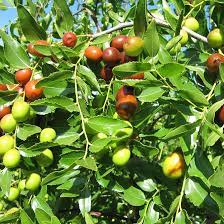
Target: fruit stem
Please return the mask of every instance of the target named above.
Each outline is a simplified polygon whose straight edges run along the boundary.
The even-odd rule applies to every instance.
[[[77,78],[77,68],[82,58],[83,57],[80,57],[77,62],[76,62],[74,71],[74,75],[73,78],[74,76],[75,89],[75,93],[76,101],[80,115],[81,118],[82,128],[86,141],[86,144],[85,153],[83,157],[83,159],[87,159],[86,158],[88,154],[88,147],[90,144],[87,133],[86,134],[85,123],[84,115],[83,115],[79,101],[78,91]]]
[[[180,197],[177,209],[176,211],[175,220],[177,219],[178,212],[182,210],[182,207],[181,206],[184,193],[186,181],[186,174],[185,174],[183,182],[181,191],[180,196]]]
[[[108,101],[111,88],[114,78],[112,78],[109,84],[107,93],[106,98],[104,102],[103,109],[103,114],[105,112],[105,108]]]
[[[192,8],[187,14],[184,18],[184,19],[188,18],[195,9],[196,8],[203,4],[205,1],[206,0],[203,0],[203,1],[193,6]]]

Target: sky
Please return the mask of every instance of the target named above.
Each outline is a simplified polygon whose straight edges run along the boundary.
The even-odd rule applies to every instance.
[[[17,15],[16,9],[14,8],[10,8],[6,10],[1,10],[0,13],[0,28],[4,27],[3,26],[8,24],[10,22],[8,21],[13,21]]]

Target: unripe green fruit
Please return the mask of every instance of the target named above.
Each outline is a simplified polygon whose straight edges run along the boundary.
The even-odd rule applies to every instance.
[[[182,45],[185,45],[188,41],[189,37],[188,39],[188,34],[185,30],[181,30],[180,33],[180,34],[182,37],[179,43]]]
[[[18,188],[12,187],[11,187],[9,191],[9,194],[7,198],[9,201],[15,201],[19,196],[20,192]]]
[[[18,189],[21,191],[25,189],[26,184],[26,180],[24,179],[22,180],[20,180],[18,184]]]
[[[40,142],[52,142],[56,137],[56,133],[54,129],[52,128],[46,128],[42,130],[40,134]]]
[[[18,166],[20,162],[21,157],[19,151],[15,149],[11,149],[5,153],[3,157],[3,163],[5,167],[10,168],[14,168]]]
[[[124,43],[123,48],[125,52],[125,53],[127,56],[131,56],[135,57],[139,55],[143,51],[144,43],[143,39],[142,38],[133,36],[134,37],[128,37],[127,41],[128,42]]]
[[[54,157],[52,151],[49,149],[47,149],[43,151],[40,155],[36,157],[36,160],[39,165],[43,167],[47,167],[51,165],[53,162]]]
[[[188,17],[190,18],[187,18],[184,24],[184,26],[191,30],[196,32],[199,28],[199,24],[197,20],[193,17]]]
[[[207,38],[208,42],[208,44],[211,46],[209,47],[215,48],[219,48],[223,46],[224,42],[224,33],[219,29],[217,28],[213,30],[208,34]]]
[[[12,114],[8,114],[6,115],[1,119],[0,123],[0,127],[4,132],[8,133],[13,132],[16,128],[17,123]]]
[[[12,136],[8,135],[3,135],[5,136],[1,136],[0,139],[0,155],[4,155],[8,150],[9,152],[9,150],[14,148],[14,138]]]
[[[163,172],[165,176],[172,179],[176,179],[182,176],[184,171],[184,167],[185,165],[183,157],[180,153],[174,152],[164,160],[163,165]]]
[[[116,149],[115,150],[113,154],[112,159],[112,160],[115,165],[122,166],[126,164],[127,164],[128,160],[129,161],[131,154],[130,150],[128,150],[130,149],[124,146],[120,146]]]
[[[21,122],[25,121],[29,118],[30,110],[30,105],[27,103],[23,101],[18,101],[14,102],[14,103],[12,107],[12,114],[14,118],[17,122]]]
[[[40,175],[36,173],[32,173],[29,177],[26,182],[26,189],[33,191],[36,191],[39,187],[41,183],[41,179]]]

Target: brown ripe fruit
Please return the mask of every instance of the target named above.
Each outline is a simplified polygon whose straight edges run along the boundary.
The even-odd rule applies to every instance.
[[[128,95],[134,95],[134,87],[125,85],[126,86],[122,86],[118,91],[116,95],[116,99],[117,101],[122,98]]]
[[[116,111],[120,117],[126,120],[129,120],[134,114],[137,108],[138,104],[136,97],[132,95],[127,95],[124,97],[119,99],[116,104]]]
[[[126,52],[121,52],[120,55],[120,63],[123,64],[131,61],[135,61],[138,59],[135,57],[128,56],[124,53]]]
[[[18,70],[15,75],[15,80],[16,78],[17,82],[23,85],[25,85],[30,79],[32,75],[32,70],[29,68],[26,69]]]
[[[103,52],[103,61],[106,63],[111,64],[113,65],[118,63],[119,61],[120,63],[120,53],[117,49],[113,47],[110,47],[106,49]]]
[[[111,43],[111,47],[113,47],[119,50],[119,51],[123,51],[123,46],[126,41],[127,43],[128,37],[124,35],[119,35],[113,38]]]
[[[68,32],[64,34],[63,39],[63,45],[69,47],[73,47],[75,46],[77,42],[77,38],[76,34],[75,34],[72,32]]]
[[[123,79],[132,79],[139,80],[144,79],[144,73],[140,73],[138,74],[134,74],[126,77]]]
[[[7,106],[0,106],[0,119],[4,117],[6,115],[11,113],[11,108]]]
[[[215,54],[210,55],[207,60],[207,68],[210,73],[217,73],[219,71],[219,67],[220,63],[223,63],[224,61],[224,56],[218,53],[213,53]]]
[[[46,46],[50,44],[45,40],[38,40],[33,43],[28,44],[28,52],[31,54],[41,58],[45,57],[46,56],[42,54],[36,50],[34,45],[44,45]]]
[[[101,78],[105,80],[107,82],[108,82],[112,79],[113,75],[112,71],[113,67],[109,65],[105,65],[105,67],[104,65],[100,72]]]
[[[85,51],[85,57],[90,60],[93,61],[97,62],[102,60],[103,53],[101,49],[95,46],[89,46]]]
[[[224,123],[224,106],[223,106],[219,109],[218,114],[218,120],[221,125],[223,125]]]
[[[4,84],[0,84],[0,91],[4,91],[8,90],[7,86]]]
[[[36,84],[41,80],[32,80],[28,82],[25,86],[25,94],[28,100],[29,99],[31,101],[33,101],[38,99],[42,96],[44,88],[43,87],[37,88],[36,89]]]

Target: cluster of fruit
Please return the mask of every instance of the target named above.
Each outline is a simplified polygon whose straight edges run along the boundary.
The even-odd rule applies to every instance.
[[[17,168],[21,161],[21,157],[19,152],[15,147],[15,138],[8,134],[6,134],[0,137],[0,155],[1,157],[2,155],[3,165],[9,169]],[[32,192],[36,191],[39,187],[41,183],[41,176],[37,173],[31,173],[27,179],[23,179],[19,181],[18,186],[15,186],[15,182],[13,185],[10,189],[8,194],[7,196],[7,200],[12,201],[16,200],[19,196],[20,192],[26,189]],[[53,157],[53,152],[49,149],[45,149],[41,154],[35,157],[37,164],[42,167],[46,167],[50,166],[53,162],[54,156]],[[40,142],[52,142],[56,137],[56,133],[54,129],[50,128],[46,128],[41,131],[40,136]],[[14,108],[15,102],[12,108],[12,112],[15,116],[14,112]],[[20,122],[21,120],[21,115],[19,120]],[[2,204],[2,202],[0,202],[0,207]],[[16,116],[17,120],[18,116]]]

